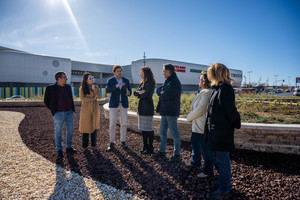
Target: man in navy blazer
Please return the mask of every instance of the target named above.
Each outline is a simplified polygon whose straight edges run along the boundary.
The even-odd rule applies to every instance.
[[[122,67],[118,65],[114,65],[113,68],[114,77],[110,78],[107,82],[106,91],[107,93],[111,93],[109,104],[110,112],[110,123],[109,127],[110,137],[110,144],[107,150],[107,151],[111,151],[114,147],[115,139],[115,131],[117,120],[119,110],[120,112],[120,125],[121,143],[123,148],[127,148],[125,141],[127,129],[128,113],[128,107],[129,105],[128,100],[128,96],[131,96],[131,89],[129,80],[123,77],[122,76]]]

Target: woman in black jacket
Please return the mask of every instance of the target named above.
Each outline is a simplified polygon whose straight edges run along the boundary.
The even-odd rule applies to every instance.
[[[152,72],[150,67],[146,66],[141,68],[140,73],[141,78],[141,82],[134,94],[136,96],[139,98],[138,109],[138,128],[142,131],[143,139],[143,148],[141,151],[142,154],[152,154],[153,152],[153,141],[154,133],[153,124],[154,106],[152,97],[154,92],[155,86],[155,80]]]
[[[240,129],[241,125],[240,115],[235,106],[235,97],[233,88],[231,84],[230,72],[226,66],[219,63],[211,65],[208,69],[208,78],[211,82],[213,92],[208,106],[206,123],[205,128],[205,142],[207,150],[207,155],[212,164],[215,166],[219,174],[219,178],[218,189],[214,192],[210,193],[209,197],[215,199],[228,197],[231,189],[231,176],[230,153],[234,148],[234,128]],[[213,170],[211,164],[211,171]]]

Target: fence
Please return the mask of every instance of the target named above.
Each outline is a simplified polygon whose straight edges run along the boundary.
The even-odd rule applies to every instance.
[[[26,98],[43,97],[46,89],[46,87],[0,87],[0,99],[5,99],[16,95],[20,95]],[[73,87],[72,88],[73,96],[78,97],[79,97],[79,88]],[[100,88],[100,91],[101,97],[106,97],[106,89],[104,88]]]

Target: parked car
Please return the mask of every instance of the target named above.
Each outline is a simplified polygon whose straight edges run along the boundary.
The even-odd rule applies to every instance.
[[[295,96],[300,96],[300,88],[295,88],[293,94]]]
[[[270,94],[276,94],[275,90],[271,90],[267,93]]]
[[[263,93],[264,91],[264,89],[258,89],[257,92],[259,94]]]
[[[279,88],[275,90],[275,93],[283,93],[283,89]]]
[[[24,99],[24,97],[20,95],[15,95],[13,96],[12,96],[6,99],[9,99],[7,100],[16,99]]]

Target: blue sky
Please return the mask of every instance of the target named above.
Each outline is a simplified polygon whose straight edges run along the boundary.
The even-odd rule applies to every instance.
[[[141,59],[145,50],[147,57],[169,59],[202,64],[223,63],[229,67],[242,70],[248,81],[248,71],[252,71],[250,81],[274,83],[276,75],[278,80],[285,79],[286,83],[295,84],[295,76],[300,77],[300,0],[294,0],[164,0],[36,0],[0,0],[0,46],[10,47],[34,53],[68,58],[75,60],[108,64],[130,64],[132,60]]]

